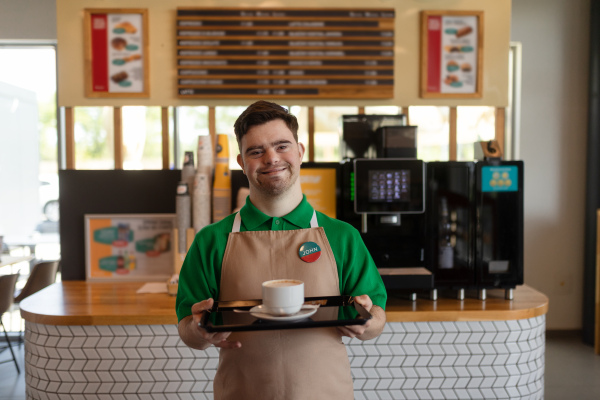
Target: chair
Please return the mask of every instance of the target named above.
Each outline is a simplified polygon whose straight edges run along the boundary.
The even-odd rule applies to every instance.
[[[25,298],[50,285],[55,283],[59,264],[59,261],[48,261],[35,264],[22,290],[15,295],[14,302],[18,304]]]
[[[9,275],[4,275],[0,276],[0,323],[3,329],[7,345],[6,347],[2,347],[1,350],[4,351],[7,347],[10,351],[12,356],[12,360],[15,364],[18,374],[20,374],[20,370],[5,327],[2,321],[3,314],[9,310],[13,303],[16,282],[20,273]],[[8,360],[0,361],[0,364],[12,361],[9,359]]]
[[[14,298],[14,303],[18,305],[23,299],[56,282],[56,277],[59,265],[59,261],[47,261],[45,262],[41,262],[34,265],[24,287],[18,292]],[[22,328],[19,334],[19,345],[23,343]]]

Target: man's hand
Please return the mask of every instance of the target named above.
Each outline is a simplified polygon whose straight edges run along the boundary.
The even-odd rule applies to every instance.
[[[211,345],[222,348],[237,348],[241,347],[241,343],[237,341],[234,342],[226,340],[232,332],[222,332],[210,333],[199,326],[199,324],[205,311],[211,309],[214,303],[214,299],[208,299],[192,305],[192,315],[185,318],[179,322],[178,329],[180,336],[183,342],[190,347],[203,350],[207,348]]]
[[[368,294],[354,297],[354,301],[363,306],[365,310],[371,313],[373,317],[363,325],[355,325],[339,327],[337,328],[339,333],[343,336],[347,336],[353,338],[355,337],[361,340],[366,340],[371,339],[379,335],[382,331],[385,324],[386,317],[384,310],[378,306],[374,306]]]

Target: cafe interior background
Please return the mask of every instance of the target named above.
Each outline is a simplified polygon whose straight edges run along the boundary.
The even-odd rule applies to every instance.
[[[549,296],[550,304],[546,322],[548,330],[581,330],[584,324],[584,282],[595,277],[584,275],[586,232],[586,159],[588,138],[590,26],[590,0],[501,0],[509,15],[486,15],[486,24],[493,25],[495,17],[511,25],[499,34],[510,33],[509,64],[504,89],[510,89],[505,153],[513,159],[525,161],[524,234],[524,282]],[[50,203],[57,198],[57,172],[65,167],[64,130],[64,109],[58,106],[57,86],[84,99],[83,71],[57,83],[57,49],[68,36],[57,38],[57,21],[61,24],[60,6],[69,7],[73,1],[59,0],[0,0],[0,232],[7,244],[22,245],[22,251],[33,251],[38,258],[60,258],[57,209]],[[148,102],[129,101],[123,108],[123,125],[125,154],[124,169],[161,169],[161,108]],[[77,169],[112,169],[112,101],[94,99],[74,110]],[[387,100],[378,105],[371,100],[365,109],[367,113],[397,113],[400,106],[409,106],[411,124],[419,126],[419,158],[448,160],[448,102],[423,101],[419,104],[399,104]],[[458,113],[458,160],[473,160],[473,142],[494,139],[495,105],[468,100],[452,102]],[[315,161],[339,161],[339,115],[356,113],[358,102],[329,100],[318,102],[315,108]],[[198,135],[208,133],[208,107],[201,100],[175,101],[169,109],[171,125],[176,112],[179,138],[178,159],[173,158],[174,149],[170,149],[171,168],[181,168],[184,151],[194,149]],[[216,132],[233,135],[232,124],[239,113],[250,101],[226,100],[216,106]],[[158,91],[176,77],[172,59],[151,65],[153,90]],[[471,9],[492,1],[413,1],[417,6],[438,9],[453,7]],[[86,1],[80,7],[144,7],[156,1]],[[300,139],[306,136],[306,107],[310,102],[304,101],[288,105],[299,115],[301,126]],[[2,115],[16,112],[19,107],[26,110],[18,128],[4,124]],[[229,1],[225,3],[202,2],[203,6],[243,5],[247,3]],[[199,6],[198,2],[182,1],[160,7]],[[485,54],[484,68],[492,68],[493,54]],[[368,6],[391,7],[392,1],[380,0]],[[278,6],[289,2],[265,1],[264,6]],[[347,6],[365,6],[365,2],[351,1]],[[150,17],[150,31],[157,28]],[[155,44],[151,51],[159,53],[159,47]],[[77,65],[83,65],[83,60],[72,60]],[[230,148],[236,149],[233,137]],[[79,45],[82,39],[72,39]]]

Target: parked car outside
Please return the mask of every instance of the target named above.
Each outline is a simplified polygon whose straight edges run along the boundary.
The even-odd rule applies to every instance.
[[[53,222],[57,222],[60,216],[59,209],[59,201],[58,203],[59,193],[58,176],[55,174],[47,174],[49,175],[40,176],[39,199],[42,213],[46,220]]]

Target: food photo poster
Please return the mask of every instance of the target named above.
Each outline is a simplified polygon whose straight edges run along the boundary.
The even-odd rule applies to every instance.
[[[85,13],[86,63],[86,97],[149,97],[148,54],[148,37],[147,10],[87,9]]]
[[[86,268],[86,279],[100,281],[164,281],[172,275],[173,269],[173,250],[172,233],[175,226],[175,214],[86,214],[84,218],[85,222]]]
[[[427,98],[446,97],[451,98],[482,97],[482,70],[483,56],[482,51],[483,35],[483,13],[476,11],[423,11],[421,23],[421,97]]]

